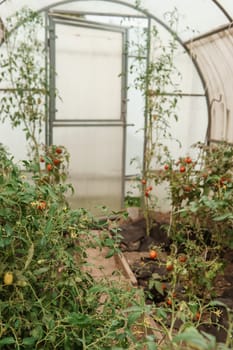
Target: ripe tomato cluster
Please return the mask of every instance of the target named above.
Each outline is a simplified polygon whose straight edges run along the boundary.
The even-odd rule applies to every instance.
[[[150,192],[152,191],[153,187],[152,186],[148,186],[145,190],[145,196],[148,197],[150,196]]]
[[[40,156],[40,162],[42,163],[46,163],[46,169],[49,173],[53,171],[55,169],[59,167],[59,166],[62,162],[62,157],[63,149],[60,147],[52,146],[52,147],[47,149],[45,152],[45,156]]]
[[[184,158],[181,158],[175,163],[178,167],[179,165],[179,172],[181,173],[185,173],[187,169],[187,166],[193,163],[192,159],[190,159],[192,158],[188,156]],[[164,170],[167,171],[172,169],[172,166],[167,163],[164,166]]]
[[[142,177],[141,182],[145,197],[150,197],[150,193],[153,189],[153,187],[151,185],[146,187],[147,183],[147,181],[144,177],[143,179]]]
[[[45,210],[47,205],[45,201],[40,201],[37,206],[37,209],[41,210]]]
[[[178,162],[177,161],[177,165],[180,165],[179,170],[180,173],[185,173],[187,169],[187,166],[191,166],[189,165],[193,164],[193,162],[191,158],[191,157],[188,156],[184,158],[180,158]]]

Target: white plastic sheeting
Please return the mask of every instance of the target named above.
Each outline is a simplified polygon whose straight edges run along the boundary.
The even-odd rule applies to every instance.
[[[64,144],[69,151],[71,156],[71,161],[69,170],[70,180],[75,190],[75,194],[68,199],[73,207],[83,207],[96,212],[101,213],[101,205],[104,205],[113,210],[117,210],[122,207],[122,184],[123,164],[122,160],[123,146],[123,135],[121,127],[111,127],[70,127],[62,128],[58,127],[54,128],[54,144]]]
[[[233,101],[232,97],[233,93],[233,88],[231,78],[230,78],[233,74],[232,55],[233,57],[233,29],[229,28],[220,32],[188,44],[190,50],[195,57],[200,67],[205,74],[205,77],[209,95],[211,112],[211,117],[210,140],[225,140],[232,143],[233,141]]]
[[[56,117],[58,119],[111,119],[120,120],[121,116],[121,82],[120,75],[122,71],[122,33],[61,24],[57,24],[55,33],[56,37],[56,61],[57,81],[56,86],[62,99],[56,98],[56,107],[58,111]]]

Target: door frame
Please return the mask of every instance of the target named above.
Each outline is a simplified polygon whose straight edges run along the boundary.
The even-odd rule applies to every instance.
[[[120,174],[121,178],[121,207],[124,208],[125,176],[126,148],[127,106],[128,59],[127,47],[128,37],[128,32],[127,28],[108,24],[85,20],[83,19],[60,15],[53,13],[48,13],[47,48],[47,58],[49,93],[49,104],[46,128],[46,144],[50,145],[53,144],[53,131],[54,127],[109,127],[121,127],[123,135],[122,154],[122,173]],[[58,24],[95,29],[113,32],[119,32],[122,36],[122,55],[121,62],[122,66],[121,79],[121,97],[120,118],[118,119],[72,119],[56,119],[56,25]]]

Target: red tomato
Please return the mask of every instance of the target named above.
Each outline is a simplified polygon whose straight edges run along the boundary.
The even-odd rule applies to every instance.
[[[43,162],[45,161],[43,157],[41,155],[40,160],[40,162],[44,163]]]
[[[57,154],[61,154],[62,153],[62,149],[58,147],[57,147],[55,151]]]
[[[171,299],[167,299],[166,304],[167,302],[167,305],[171,306],[172,304],[172,300]]]
[[[165,170],[168,170],[169,169],[169,165],[167,164],[165,164],[164,167]]]
[[[167,288],[166,284],[164,283],[162,283],[161,288],[162,286],[162,290],[166,290]]]
[[[150,195],[148,191],[145,191],[145,196],[147,197],[151,196]]]
[[[197,320],[200,320],[201,316],[200,312],[197,312],[195,316],[196,321]]]
[[[186,171],[186,170],[185,166],[181,166],[180,169],[181,174],[182,173]]]
[[[52,164],[48,163],[50,164],[47,164],[47,170],[50,171],[54,168],[53,167]]]
[[[188,164],[192,163],[192,159],[190,157],[186,157],[184,161],[186,161],[184,162]]]
[[[151,250],[149,253],[150,260],[151,259],[156,259],[157,257],[157,252],[155,250]]]
[[[45,201],[41,201],[41,203],[40,201],[37,207],[37,209],[42,210],[44,210],[46,207],[46,202]]]
[[[61,160],[60,159],[56,159],[56,157],[53,161],[54,165],[56,165],[56,166],[60,164],[61,162]]]
[[[172,263],[171,262],[167,262],[166,267],[167,271],[172,271],[173,269],[174,268]]]
[[[191,191],[191,187],[187,185],[188,186],[184,186],[184,191],[186,192],[190,192]]]
[[[141,182],[144,186],[146,184],[146,180],[144,179],[142,179]]]
[[[184,255],[180,255],[178,259],[179,261],[179,262],[183,263],[187,261],[187,257]]]

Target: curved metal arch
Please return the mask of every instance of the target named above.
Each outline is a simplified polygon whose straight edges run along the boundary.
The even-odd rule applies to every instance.
[[[225,16],[229,21],[231,23],[233,20],[233,19],[223,6],[220,4],[219,4],[218,0],[211,0],[214,4],[214,5],[220,9],[220,10]]]
[[[162,26],[166,30],[172,35],[176,37],[176,39],[179,43],[184,49],[189,56],[193,63],[197,71],[201,81],[206,99],[207,104],[208,108],[208,122],[207,129],[208,129],[211,121],[210,98],[208,91],[206,82],[203,74],[198,64],[194,58],[193,58],[191,53],[188,48],[178,35],[169,26],[156,16],[152,14],[148,11],[136,5],[132,5],[121,0],[95,0],[98,1],[116,3],[116,4],[133,9],[141,13],[146,17],[154,20]],[[53,3],[53,4],[46,6],[42,8],[37,11],[38,13],[47,12],[54,7],[59,6],[70,3],[84,1],[88,2],[94,0],[62,0]],[[8,35],[9,35],[23,24],[22,22],[16,25],[11,31]],[[220,9],[220,4],[216,4],[216,0],[212,0]],[[1,46],[2,42],[0,45]]]
[[[98,1],[115,3],[135,10],[143,14],[145,17],[153,19],[169,32],[171,35],[175,36],[180,45],[182,46],[187,53],[191,59],[197,71],[202,83],[203,89],[204,90],[207,101],[207,102],[208,107],[210,103],[208,93],[206,82],[198,64],[193,58],[188,48],[177,34],[177,33],[172,30],[167,24],[156,16],[152,14],[148,11],[145,9],[139,7],[141,6],[133,5],[132,5],[121,0],[96,0]],[[94,1],[92,0],[63,0],[53,3],[53,4],[40,9],[39,12],[42,12],[47,11],[54,7],[63,5],[69,3],[78,2],[82,1],[83,2],[87,1],[85,2]],[[210,114],[208,109],[208,119],[210,119]],[[216,0],[211,0],[214,1]]]

